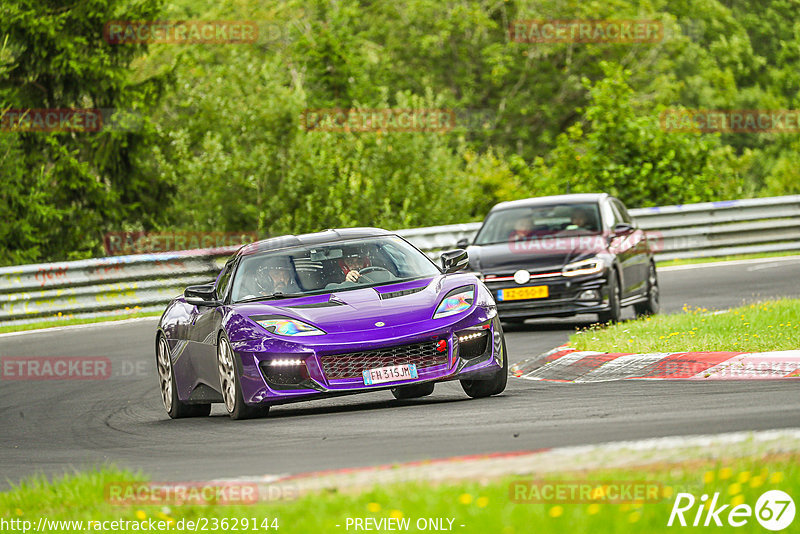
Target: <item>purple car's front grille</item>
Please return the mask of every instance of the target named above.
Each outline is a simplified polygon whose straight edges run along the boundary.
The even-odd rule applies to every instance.
[[[364,370],[404,364],[415,364],[418,369],[440,365],[447,363],[448,355],[448,350],[437,350],[438,340],[373,350],[331,355],[325,355],[320,357],[324,372],[328,379],[341,379],[361,377]]]

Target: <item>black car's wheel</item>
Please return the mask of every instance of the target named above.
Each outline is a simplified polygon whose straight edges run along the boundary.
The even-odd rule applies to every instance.
[[[221,390],[225,406],[232,419],[239,420],[266,416],[270,406],[248,405],[244,402],[240,378],[240,367],[235,354],[226,336],[220,335],[217,351],[217,359]]]
[[[637,316],[645,316],[657,314],[660,310],[660,296],[658,282],[655,265],[652,262],[649,267],[648,278],[648,285],[647,300],[643,302],[637,303],[634,306],[635,311]]]
[[[166,340],[163,335],[159,335],[157,340],[156,361],[161,395],[164,406],[169,416],[174,419],[179,418],[209,416],[212,404],[187,404],[183,402],[178,398],[173,367]]]
[[[609,309],[610,310],[598,313],[598,318],[601,323],[605,323],[620,322],[622,312],[621,305],[621,286],[618,275],[616,270],[612,269],[609,276],[609,284],[608,288],[609,300]]]
[[[426,383],[396,387],[391,389],[392,394],[396,399],[401,400],[411,399],[423,397],[433,393],[435,384],[431,381]]]
[[[505,341],[503,339],[502,348],[502,353],[503,363],[501,369],[488,379],[464,379],[460,380],[463,389],[468,396],[475,398],[487,397],[492,395],[496,395],[503,392],[507,385],[508,373],[508,360]]]

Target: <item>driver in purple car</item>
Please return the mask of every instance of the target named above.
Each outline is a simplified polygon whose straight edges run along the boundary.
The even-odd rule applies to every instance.
[[[289,294],[302,291],[294,280],[294,270],[288,257],[282,256],[270,258],[258,267],[253,277],[253,283],[250,287],[251,291],[255,296],[279,293]]]

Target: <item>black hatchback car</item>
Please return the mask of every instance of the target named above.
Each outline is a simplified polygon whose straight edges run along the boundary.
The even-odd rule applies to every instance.
[[[530,317],[545,316],[565,317],[583,313],[596,313],[601,322],[620,321],[622,307],[633,305],[637,315],[655,314],[659,309],[659,289],[652,247],[643,231],[638,228],[621,201],[606,194],[577,194],[534,198],[501,203],[492,208],[471,245],[463,239],[458,246],[468,246],[470,269],[478,273],[495,298],[501,319],[507,322],[520,322]]]

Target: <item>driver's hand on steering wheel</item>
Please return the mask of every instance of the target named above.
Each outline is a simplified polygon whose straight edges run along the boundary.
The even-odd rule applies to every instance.
[[[358,271],[354,270],[350,270],[346,275],[345,281],[354,282],[355,282],[359,279],[361,275]]]

